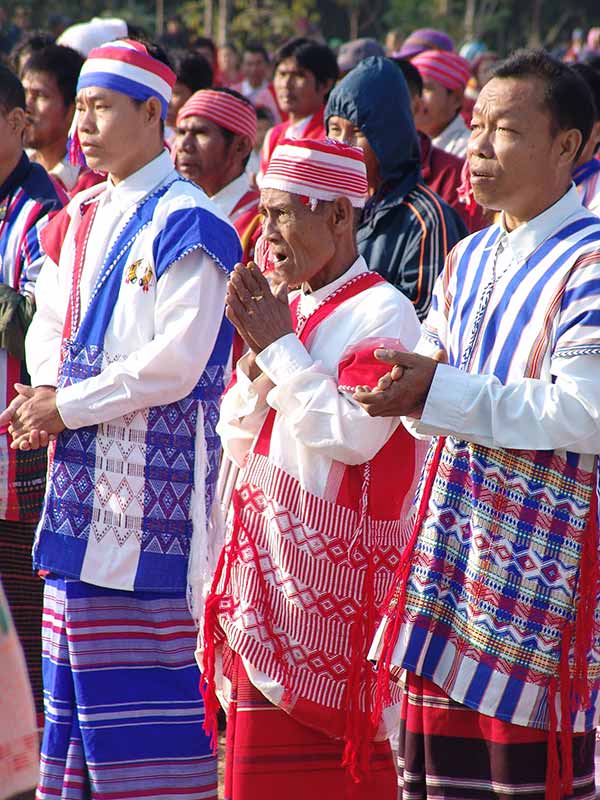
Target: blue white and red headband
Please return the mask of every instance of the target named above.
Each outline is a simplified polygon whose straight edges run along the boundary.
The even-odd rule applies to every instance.
[[[141,42],[124,39],[107,43],[91,51],[81,70],[77,85],[77,92],[88,87],[99,87],[119,92],[139,101],[144,101],[152,97],[158,98],[161,104],[161,118],[166,119],[167,111],[176,77],[174,72],[165,64],[152,56]],[[79,147],[76,132],[70,138],[69,155],[73,163],[84,163],[83,156]]]

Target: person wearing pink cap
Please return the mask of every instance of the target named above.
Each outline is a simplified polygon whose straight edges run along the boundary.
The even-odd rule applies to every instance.
[[[175,165],[179,172],[202,188],[224,215],[228,217],[238,232],[243,248],[243,260],[245,264],[253,255],[254,247],[260,233],[260,216],[258,212],[259,193],[251,184],[246,168],[256,138],[257,128],[256,112],[250,101],[234,90],[221,88],[202,90],[192,95],[179,111],[176,123],[176,134],[173,146]]]
[[[235,491],[227,539],[207,601],[200,656],[207,717],[214,726],[217,691],[228,712],[225,797],[235,800],[278,797],[295,800],[317,797],[394,800],[398,789],[388,738],[395,723],[399,689],[390,683],[389,697],[373,718],[372,693],[375,678],[365,654],[375,621],[375,608],[386,592],[403,547],[416,469],[421,460],[421,446],[406,436],[397,418],[373,423],[350,398],[354,386],[374,383],[382,370],[373,349],[395,339],[403,349],[412,349],[420,328],[410,301],[369,268],[357,251],[354,220],[365,202],[368,185],[362,150],[328,140],[283,140],[274,151],[260,191],[264,236],[270,247],[275,293],[256,265],[236,266],[226,297],[227,314],[250,349],[237,365],[233,383],[222,400],[218,429],[226,453],[242,467]]]
[[[462,158],[466,157],[466,148],[470,133],[461,115],[464,94],[470,75],[470,64],[457,53],[434,50],[426,50],[412,58],[412,62],[419,71],[423,80],[423,100],[421,112],[415,120],[416,126],[430,137],[435,146]]]
[[[33,566],[44,577],[43,656],[45,722],[37,797],[41,800],[70,797],[217,799],[217,761],[202,730],[204,711],[198,691],[199,673],[193,654],[208,552],[207,522],[214,494],[221,448],[214,430],[233,334],[224,314],[227,275],[242,255],[237,233],[201,190],[178,174],[164,145],[164,123],[176,75],[142,43],[123,39],[92,50],[82,69],[77,88],[77,128],[71,152],[108,177],[101,183],[79,194],[41,231],[45,257],[38,279],[37,309],[24,346],[33,388],[16,385],[19,394],[0,418],[13,435],[12,447],[25,452],[52,441],[48,481],[34,546]]]

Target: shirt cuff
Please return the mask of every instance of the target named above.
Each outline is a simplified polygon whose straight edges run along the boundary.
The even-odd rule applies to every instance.
[[[428,427],[438,429],[443,429],[449,433],[453,431],[461,431],[464,421],[464,409],[471,405],[471,396],[478,393],[479,388],[478,384],[474,385],[473,376],[454,367],[444,364],[438,364],[433,379],[420,420],[419,430]]]
[[[34,374],[31,375],[31,384],[33,387],[48,386],[52,386],[56,387],[58,380],[59,362],[53,364],[49,363],[37,369]]]
[[[294,333],[290,333],[280,338],[263,350],[256,358],[256,362],[264,374],[276,385],[283,383],[298,373],[310,368],[313,364],[313,360],[307,350]]]
[[[56,403],[57,409],[66,427],[72,430],[91,425],[96,423],[88,417],[90,417],[89,403],[79,397],[78,383],[58,389],[56,393]]]

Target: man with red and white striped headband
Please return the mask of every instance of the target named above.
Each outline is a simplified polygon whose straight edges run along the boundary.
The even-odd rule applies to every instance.
[[[238,363],[234,381],[223,398],[218,429],[226,453],[242,467],[233,500],[227,539],[207,602],[200,655],[208,726],[214,732],[217,693],[228,712],[225,797],[236,800],[279,796],[294,800],[318,793],[323,797],[392,800],[396,795],[396,776],[387,736],[394,725],[398,691],[391,686],[379,727],[370,722],[374,676],[366,657],[377,605],[386,592],[403,549],[420,450],[395,419],[372,421],[350,397],[355,386],[375,383],[382,370],[373,350],[395,339],[401,348],[411,350],[419,334],[417,318],[409,300],[369,268],[356,249],[354,216],[364,204],[368,187],[362,150],[328,140],[284,140],[275,150],[261,187],[262,232],[270,247],[276,293],[255,265],[235,267],[226,297],[227,314],[250,349]]]
[[[258,212],[259,193],[252,186],[245,170],[256,139],[257,123],[256,111],[250,102],[236,91],[220,88],[197,91],[189,98],[178,113],[173,149],[176,168],[183,175],[201,187],[235,227],[242,243],[244,263],[252,258],[255,244],[260,234],[260,216]]]
[[[466,156],[466,148],[470,132],[460,113],[464,94],[471,72],[469,63],[457,53],[433,50],[427,50],[415,56],[411,61],[419,71],[423,80],[423,100],[422,109],[415,119],[416,126],[430,137],[435,146],[462,158]]]
[[[207,559],[207,519],[215,489],[220,449],[214,426],[233,334],[223,315],[227,276],[242,253],[234,228],[216,212],[203,192],[178,174],[164,145],[164,120],[176,75],[140,42],[122,40],[92,50],[82,70],[77,89],[78,123],[72,146],[93,168],[108,174],[105,182],[77,194],[41,233],[45,258],[38,280],[37,310],[26,339],[27,365],[34,388],[22,387],[0,423],[10,422],[14,447],[29,451],[52,438],[48,485],[34,547],[34,566],[45,578],[43,632],[44,686],[46,715],[37,798],[44,800],[55,798],[153,798],[177,796],[178,800],[217,800],[217,764],[202,730],[204,714],[198,690],[199,672],[194,657],[199,586]]]

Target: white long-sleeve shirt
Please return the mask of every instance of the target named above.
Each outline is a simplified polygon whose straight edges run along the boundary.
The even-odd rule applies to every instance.
[[[522,377],[516,372],[504,383],[492,374],[476,374],[445,364],[438,365],[420,421],[406,420],[407,427],[417,435],[451,434],[484,446],[541,450],[559,449],[580,453],[600,453],[600,357],[596,354],[574,353],[565,358],[558,347],[547,355],[539,378]],[[560,200],[537,217],[509,233],[503,226],[495,246],[501,250],[496,261],[497,283],[490,302],[507,288],[509,282],[530,256],[560,228],[582,219],[587,213],[582,207],[575,188],[571,188]],[[593,259],[571,279],[571,292],[600,277],[600,258]],[[437,344],[425,330],[416,349],[420,354],[433,355],[441,344],[448,351],[449,337]],[[583,299],[569,316],[567,324],[581,314],[596,314],[600,324],[600,307],[596,310],[593,297],[586,305]],[[437,286],[437,308],[444,308],[443,275]],[[483,288],[490,277],[494,258],[490,258],[480,284]],[[439,311],[433,310],[430,323],[440,333]],[[556,323],[556,343],[560,346],[560,319]],[[524,347],[530,346],[526,336],[521,339]],[[510,332],[511,320],[506,320],[506,333]],[[516,364],[519,355],[516,350],[513,360]],[[595,246],[600,249],[600,239]]]
[[[227,277],[203,251],[197,250],[179,260],[176,269],[169,270],[158,283],[155,303],[149,315],[137,321],[140,347],[125,358],[111,362],[99,375],[58,390],[57,405],[65,425],[72,429],[107,421],[139,409],[169,403],[186,395],[194,386],[205,367],[214,345],[223,311]],[[84,314],[105,255],[123,219],[129,216],[143,197],[169,177],[174,168],[165,152],[128,178],[116,185],[109,184],[101,196],[89,239],[82,275],[80,294],[82,315]],[[56,385],[63,329],[71,287],[71,275],[64,275],[48,258],[38,277],[37,312],[28,333],[26,343],[27,361],[33,385]],[[108,335],[116,342],[126,332],[117,326]]]

